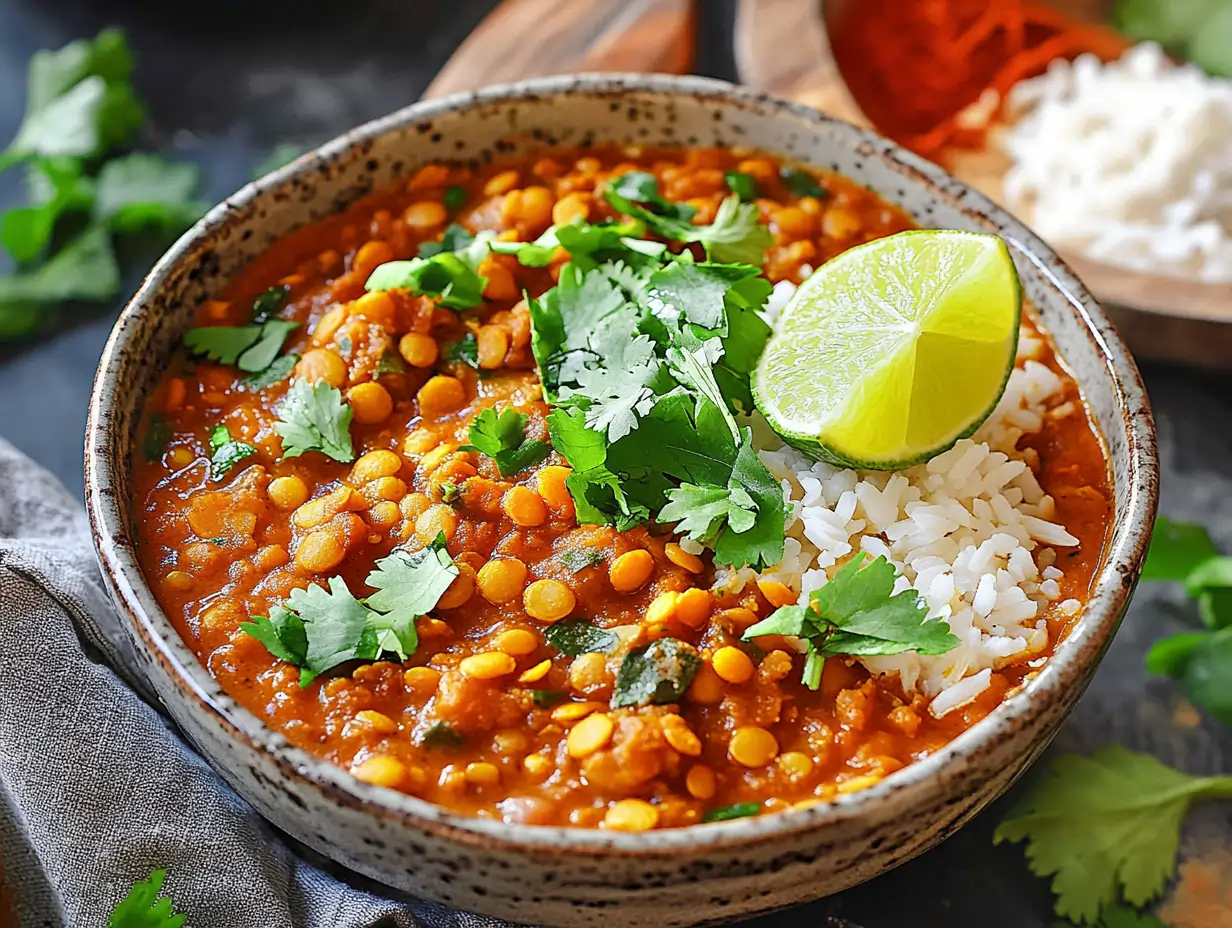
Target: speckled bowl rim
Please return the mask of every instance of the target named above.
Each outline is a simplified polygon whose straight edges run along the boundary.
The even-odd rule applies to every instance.
[[[788,115],[846,137],[850,146],[888,147],[883,139],[805,106],[709,78],[632,74],[585,74],[533,79],[417,103],[344,134],[277,171],[247,185],[211,211],[171,247],[150,272],[119,318],[104,350],[92,394],[87,431],[85,480],[88,511],[102,567],[109,574],[135,627],[157,659],[172,671],[176,684],[232,737],[269,754],[285,774],[314,787],[336,802],[478,847],[607,855],[656,855],[689,849],[737,848],[856,819],[897,794],[925,789],[931,777],[959,777],[977,766],[982,747],[1013,730],[1080,681],[1088,662],[1098,661],[1119,624],[1143,561],[1156,506],[1158,465],[1155,435],[1144,388],[1135,363],[1095,300],[1051,249],[1010,214],[934,165],[900,148],[888,149],[896,169],[960,212],[994,223],[1034,263],[1034,270],[1070,304],[1103,357],[1124,424],[1130,469],[1127,517],[1109,542],[1082,620],[1036,678],[943,749],[900,770],[874,786],[817,806],[726,822],[631,834],[568,827],[519,825],[459,815],[422,799],[359,782],[341,769],[296,747],[226,696],[208,695],[210,676],[200,662],[183,663],[168,644],[168,636],[179,638],[146,584],[133,585],[127,578],[143,576],[132,548],[123,543],[126,501],[98,490],[109,485],[107,380],[116,370],[141,304],[152,297],[176,265],[191,256],[194,246],[224,225],[233,213],[294,176],[309,176],[319,164],[396,129],[474,108],[572,94],[648,93],[674,95]]]

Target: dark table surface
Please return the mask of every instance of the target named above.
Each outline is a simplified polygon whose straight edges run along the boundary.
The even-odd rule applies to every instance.
[[[390,0],[263,2],[164,3],[108,0],[0,0],[0,141],[12,137],[23,109],[26,60],[38,48],[55,47],[113,24],[126,27],[138,57],[137,85],[152,109],[146,144],[203,166],[207,198],[217,201],[250,179],[254,167],[278,142],[313,144],[414,100],[456,46],[494,4],[491,0]],[[749,923],[765,928],[824,924],[825,916],[841,916],[867,928],[982,926],[1040,928],[1053,923],[1047,885],[1029,875],[1020,849],[991,845],[991,833],[1006,805],[1003,799],[943,846],[908,865],[841,895]],[[1182,627],[1175,591],[1141,588],[1088,694],[1065,727],[1052,750],[1091,750],[1115,740],[1196,773],[1232,772],[1232,736],[1208,720],[1196,725],[1170,682],[1147,677],[1142,658],[1151,641]],[[81,446],[91,379],[117,306],[72,318],[51,337],[0,351],[0,434],[50,469],[77,495],[82,491]],[[1147,367],[1144,372],[1158,421],[1164,477],[1161,512],[1207,523],[1226,550],[1232,543],[1232,378],[1166,367]],[[704,0],[697,71],[733,79],[731,1]],[[1185,847],[1190,854],[1232,847],[1232,807],[1201,806],[1189,817]],[[0,176],[0,210],[14,204],[22,195],[17,171]],[[134,288],[142,268],[135,265],[125,284]]]

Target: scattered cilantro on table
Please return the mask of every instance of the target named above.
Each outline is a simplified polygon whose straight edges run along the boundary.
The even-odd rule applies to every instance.
[[[1202,628],[1171,635],[1155,642],[1146,656],[1146,667],[1152,674],[1170,676],[1180,681],[1189,699],[1225,724],[1232,724],[1232,557],[1221,556],[1204,528],[1200,525],[1176,522],[1161,516],[1156,522],[1142,576],[1148,580],[1182,580],[1189,596],[1195,600]]]
[[[227,426],[219,425],[213,429],[210,436],[211,460],[210,475],[212,480],[218,481],[223,479],[230,470],[243,459],[256,454],[257,450],[253,445],[233,439]]]
[[[404,661],[419,647],[415,620],[431,611],[459,572],[445,549],[444,536],[439,536],[428,547],[412,553],[400,549],[376,562],[365,583],[377,591],[365,600],[356,599],[341,576],[330,578],[328,590],[316,585],[293,590],[285,603],[270,610],[270,616],[254,616],[239,629],[262,643],[272,655],[300,668],[300,686],[307,686],[318,676],[349,660],[372,660],[385,653]]]
[[[130,81],[134,60],[121,31],[109,28],[93,39],[76,41],[58,50],[39,51],[32,57],[29,69],[25,116],[13,140],[0,157],[0,171],[24,163],[29,204],[10,209],[0,216],[0,243],[18,265],[14,273],[0,277],[0,339],[19,338],[46,327],[56,317],[60,304],[72,302],[105,302],[119,293],[120,275],[113,249],[113,235],[153,229],[166,235],[175,234],[199,218],[205,207],[194,197],[199,178],[196,166],[170,163],[154,153],[135,153],[107,160],[114,149],[128,144],[146,117]]]
[[[180,928],[186,923],[186,916],[174,913],[172,901],[166,897],[158,898],[167,872],[161,869],[152,872],[148,878],[135,884],[108,917],[107,928]]]
[[[1052,878],[1057,914],[1082,924],[1095,924],[1104,911],[1106,925],[1135,924],[1115,914],[1109,922],[1106,907],[1114,906],[1120,897],[1139,908],[1157,896],[1173,873],[1181,824],[1193,800],[1232,797],[1232,777],[1190,777],[1150,757],[1114,745],[1092,756],[1066,755],[1055,760],[1044,774],[1036,780],[998,827],[993,841],[1026,842],[1028,862],[1035,875]]]
[[[525,433],[527,416],[507,407],[498,414],[494,408],[487,408],[480,412],[469,427],[468,443],[459,449],[481,453],[494,460],[502,477],[512,476],[544,460],[551,451],[551,446],[543,440],[527,440]]]
[[[355,458],[349,428],[353,414],[350,406],[344,402],[341,392],[324,381],[313,383],[301,379],[293,382],[278,410],[279,417],[273,428],[283,441],[283,458],[297,457],[308,451],[318,451],[342,463],[349,463]]]
[[[960,644],[945,621],[927,619],[927,609],[918,593],[910,588],[893,594],[897,573],[891,563],[882,556],[865,565],[866,555],[860,553],[846,564],[829,582],[811,594],[809,607],[794,605],[784,606],[745,631],[743,639],[748,640],[767,635],[784,635],[803,638],[807,646],[803,681],[811,690],[819,688],[825,657],[837,655],[866,656],[889,655],[912,651],[924,654],[943,654]]]

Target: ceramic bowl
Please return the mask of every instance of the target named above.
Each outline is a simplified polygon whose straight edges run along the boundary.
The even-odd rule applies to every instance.
[[[1151,413],[1134,363],[1098,305],[1050,249],[1012,217],[935,167],[882,139],[805,108],[711,80],[660,76],[595,75],[539,79],[415,105],[349,133],[238,192],[210,212],[159,261],[118,321],[103,355],[93,392],[86,451],[86,493],[100,560],[150,681],[183,731],[226,780],[273,824],[336,862],[392,887],[457,907],[529,923],[563,926],[669,926],[725,921],[833,893],[883,872],[944,840],[1005,789],[1044,749],[1088,683],[1120,620],[1138,575],[1156,507],[1157,460]],[[276,239],[435,159],[486,160],[555,144],[586,146],[603,142],[695,146],[752,146],[839,171],[907,209],[921,225],[995,232],[1008,241],[1029,299],[1082,387],[1109,449],[1116,518],[1084,617],[1035,680],[943,750],[866,789],[827,805],[719,824],[637,834],[511,825],[456,815],[419,799],[359,783],[344,771],[295,748],[229,699],[175,632],[151,593],[134,552],[130,462],[141,405],[198,307]]]

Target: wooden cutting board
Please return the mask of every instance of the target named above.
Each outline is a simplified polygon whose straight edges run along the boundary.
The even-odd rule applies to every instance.
[[[1076,274],[1108,309],[1137,358],[1174,361],[1216,368],[1232,368],[1232,285],[1211,285],[1114,268],[1059,249]],[[871,125],[847,89],[832,54],[825,24],[825,11],[847,0],[738,0],[735,55],[742,82],[757,89],[803,102],[865,128]],[[950,166],[953,173],[1000,203],[1008,159],[997,151],[959,154]],[[1107,0],[1070,0],[1052,4],[1081,17],[1098,18],[1107,13]]]

